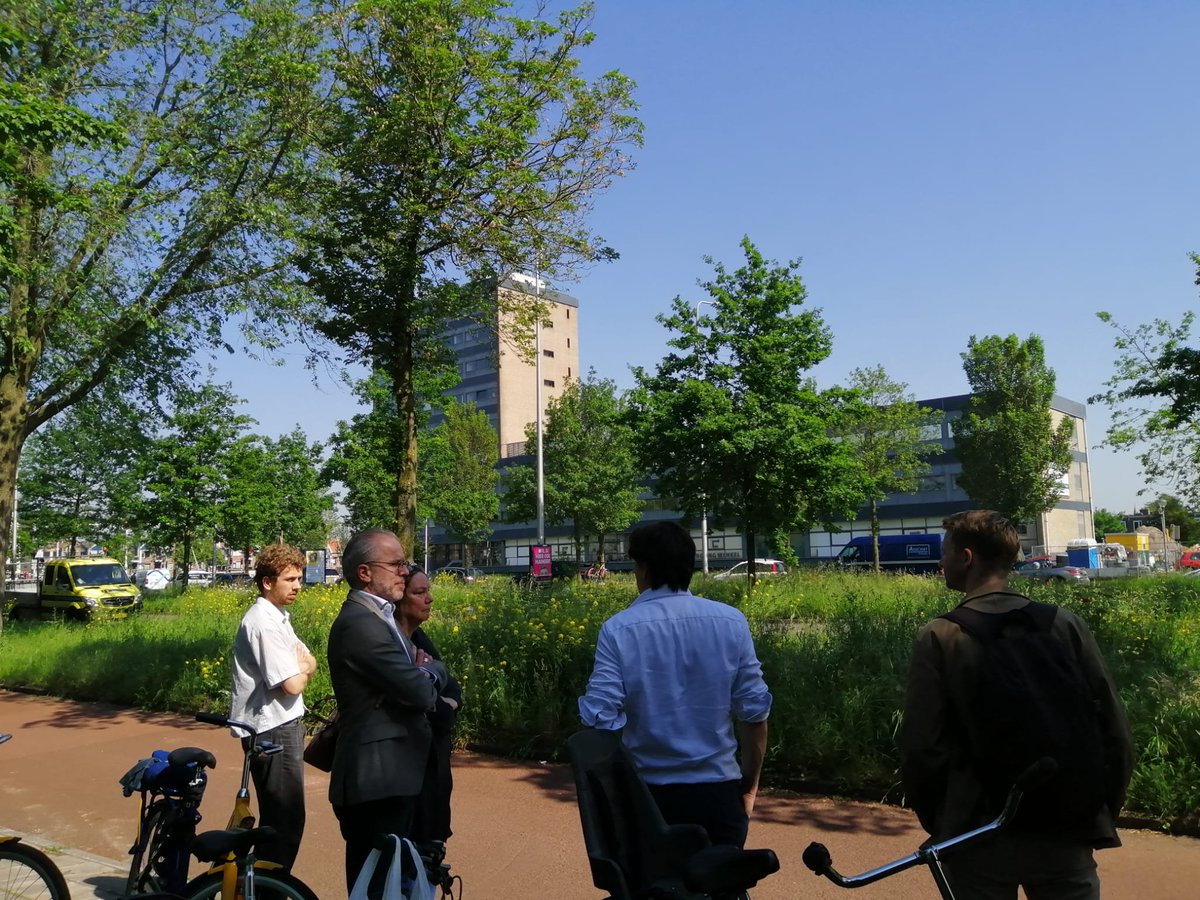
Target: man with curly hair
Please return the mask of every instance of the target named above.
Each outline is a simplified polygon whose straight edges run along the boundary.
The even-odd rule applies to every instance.
[[[293,604],[300,590],[305,557],[297,548],[282,544],[265,547],[257,557],[255,579],[260,595],[243,618],[234,643],[231,719],[254,726],[260,739],[284,746],[283,752],[253,760],[251,770],[259,808],[259,825],[277,828],[277,840],[258,844],[259,856],[290,870],[298,853],[305,823],[303,763],[304,733],[302,717],[305,710],[302,692],[318,666],[313,655],[295,633],[287,608]],[[234,729],[235,736],[250,740],[240,729]]]

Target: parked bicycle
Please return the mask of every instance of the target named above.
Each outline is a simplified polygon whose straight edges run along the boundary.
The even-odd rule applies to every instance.
[[[229,900],[253,900],[257,893],[276,898],[316,900],[315,893],[296,877],[281,870],[277,864],[255,858],[254,851],[259,842],[275,837],[273,828],[255,828],[255,819],[251,810],[249,784],[251,760],[283,751],[281,745],[259,740],[255,728],[216,714],[198,713],[196,721],[246,730],[250,737],[244,748],[242,774],[227,829],[196,834],[196,826],[201,820],[199,809],[207,782],[206,769],[216,767],[215,757],[208,751],[190,747],[168,752],[159,750],[130,770],[121,781],[127,797],[137,790],[141,797],[137,837],[129,852],[133,856],[125,894],[133,896],[161,893],[197,900],[220,897]],[[208,871],[188,881],[189,862],[191,856],[211,865]]]
[[[69,888],[63,875],[52,860],[40,850],[22,842],[22,838],[16,835],[0,835],[0,900],[70,900]],[[7,742],[13,735],[0,733],[0,744]]]
[[[824,845],[814,842],[804,851],[803,860],[806,866],[816,874],[827,878],[839,887],[856,888],[870,884],[918,865],[928,866],[943,900],[954,900],[955,896],[942,868],[941,861],[943,856],[970,845],[1003,828],[1013,819],[1024,793],[1049,779],[1059,767],[1052,758],[1045,757],[1032,765],[1021,774],[1011,789],[1001,813],[991,822],[967,832],[920,848],[911,854],[856,876],[842,876],[833,868],[830,853]]]

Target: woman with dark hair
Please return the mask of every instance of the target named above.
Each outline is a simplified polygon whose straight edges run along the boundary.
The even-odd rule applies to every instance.
[[[446,841],[452,833],[450,801],[452,789],[452,777],[450,761],[453,729],[462,698],[460,687],[452,675],[442,688],[435,710],[427,714],[432,730],[432,740],[422,789],[418,798],[410,838],[416,842]],[[402,600],[397,606],[396,621],[398,626],[414,645],[436,659],[441,658],[434,644],[420,627],[429,618],[433,599],[428,574],[415,567],[410,570]]]

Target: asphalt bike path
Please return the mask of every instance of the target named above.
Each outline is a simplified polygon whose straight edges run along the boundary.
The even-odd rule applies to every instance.
[[[217,756],[202,807],[201,830],[225,827],[240,777],[241,751],[229,732],[182,718],[99,704],[70,702],[0,691],[0,730],[15,736],[0,748],[0,833],[17,833],[50,853],[70,880],[73,900],[116,897],[122,888],[135,827],[137,797],[124,798],[117,780],[137,761],[155,750],[200,745]],[[448,845],[448,861],[464,881],[463,897],[472,900],[555,900],[603,897],[591,884],[569,769],[561,764],[514,762],[465,752],[454,757],[453,836]],[[809,841],[820,840],[830,848],[835,866],[845,874],[855,874],[911,852],[924,836],[911,813],[893,807],[782,793],[760,795],[747,846],[774,848],[783,868],[752,891],[755,900],[851,900],[849,893],[806,871],[800,857]],[[1122,848],[1097,853],[1106,897],[1145,900],[1193,900],[1200,895],[1200,840],[1126,829]],[[328,775],[307,769],[308,821],[295,872],[325,900],[344,898],[343,843],[326,797]],[[928,900],[937,894],[927,870],[920,867],[853,893],[862,900]]]

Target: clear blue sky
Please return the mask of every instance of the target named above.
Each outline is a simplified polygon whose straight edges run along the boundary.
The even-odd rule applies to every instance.
[[[597,0],[596,39],[584,58],[593,73],[616,67],[636,80],[646,140],[636,170],[596,200],[593,224],[622,257],[560,287],[580,298],[581,363],[627,387],[630,365],[655,366],[668,335],[654,320],[675,295],[702,300],[695,282],[711,272],[701,259],[706,253],[736,266],[743,233],[772,259],[802,258],[801,276],[834,335],[834,354],[814,373],[823,386],[844,382],[853,368],[881,364],[919,398],[967,392],[960,356],[971,334],[1042,335],[1062,395],[1084,402],[1113,371],[1113,332],[1094,316],[1105,309],[1130,325],[1197,307],[1189,252],[1200,250],[1200,131],[1194,94],[1200,86],[1200,4],[1193,2],[788,2],[689,0]],[[296,352],[282,368],[223,362],[217,376],[232,381],[265,434],[279,434],[298,424],[314,439],[326,440],[335,421],[354,413],[353,398],[326,378],[314,388]],[[1092,450],[1095,505],[1129,511],[1143,486],[1132,455]],[[1090,444],[1100,443],[1109,418],[1093,405],[1088,414]]]

